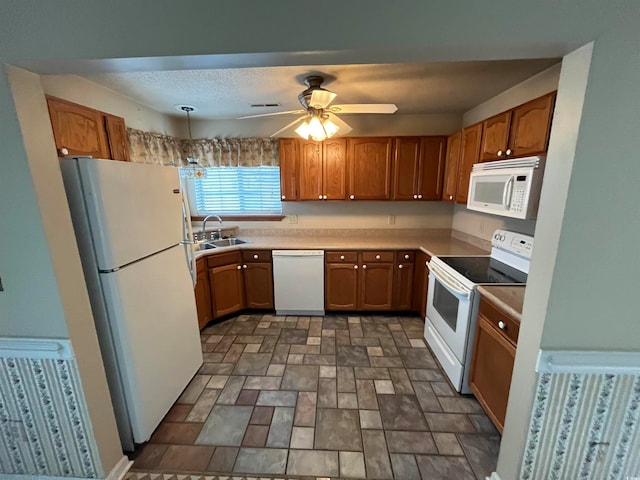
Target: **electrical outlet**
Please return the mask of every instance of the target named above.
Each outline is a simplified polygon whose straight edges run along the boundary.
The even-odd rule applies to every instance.
[[[298,219],[297,215],[290,215],[287,217],[289,221],[289,224],[296,224],[298,223]]]
[[[395,216],[393,215],[389,215],[388,218],[388,224],[390,225],[394,225],[395,223]]]

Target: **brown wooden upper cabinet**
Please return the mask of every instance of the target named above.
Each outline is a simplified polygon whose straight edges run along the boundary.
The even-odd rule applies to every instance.
[[[456,197],[456,190],[462,141],[462,131],[452,134],[447,138],[446,157],[446,164],[444,180],[444,186],[442,196],[442,200],[452,202],[454,202]]]
[[[50,96],[46,96],[57,151],[59,156],[64,156],[63,149],[67,150],[69,155],[86,155],[100,158],[129,161],[129,152],[125,122],[123,118],[112,115],[61,99]]]
[[[369,137],[367,138],[347,138],[348,188],[348,199],[353,200],[388,200],[390,196],[391,164],[392,137]]]
[[[394,142],[392,192],[392,200],[440,200],[442,193],[442,187],[445,156],[445,145],[446,137],[439,136],[437,137],[397,137]]]
[[[299,183],[298,194],[298,200],[346,200],[346,140],[342,138],[325,140],[324,142],[300,141],[299,147],[298,176]]]
[[[296,139],[282,138],[279,142],[280,175],[281,191],[281,200],[286,201],[294,201],[298,199],[297,178],[297,153],[298,143]]]
[[[483,130],[480,157],[480,161],[491,161],[537,154],[541,154],[547,151],[552,115],[555,102],[556,92],[552,92],[485,120],[483,124]]]
[[[463,129],[462,134],[462,139],[456,191],[456,203],[466,204],[467,200],[471,170],[474,164],[478,163],[483,123],[479,123]]]
[[[479,123],[465,128],[460,132],[456,132],[447,138],[446,163],[442,200],[446,201],[466,204],[468,193],[470,175],[473,165],[478,162],[479,151],[482,133],[483,124]]]

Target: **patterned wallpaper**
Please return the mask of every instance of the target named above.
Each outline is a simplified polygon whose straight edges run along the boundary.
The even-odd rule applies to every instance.
[[[72,355],[70,342],[66,340],[37,341],[30,339],[0,338],[0,474],[16,474],[92,478],[104,477],[81,385],[76,362]]]
[[[557,368],[547,369],[543,367],[539,373],[533,409],[520,478],[524,480],[562,480],[566,479],[621,480],[640,477],[640,371],[636,368],[628,368],[621,371],[609,373],[600,372],[601,368],[595,366],[596,373],[587,373],[585,368]]]

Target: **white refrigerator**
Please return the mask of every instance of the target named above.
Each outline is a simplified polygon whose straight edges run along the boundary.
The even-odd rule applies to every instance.
[[[193,248],[186,222],[190,221],[177,168],[80,157],[61,159],[61,167],[111,395],[123,449],[132,452],[134,444],[147,441],[157,426],[202,364],[202,355],[193,286]]]

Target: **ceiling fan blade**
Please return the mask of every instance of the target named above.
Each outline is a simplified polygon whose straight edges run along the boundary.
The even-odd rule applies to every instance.
[[[239,117],[236,119],[241,119],[254,118],[270,116],[282,115],[295,114],[301,114],[306,112],[306,110],[305,110],[299,109],[301,110],[295,110],[280,112],[276,112],[260,114]]]
[[[347,114],[357,113],[380,114],[390,114],[394,113],[398,110],[396,104],[345,104],[341,105],[335,105],[328,108],[332,113]]]
[[[325,89],[317,89],[312,92],[312,94],[309,102],[309,106],[314,108],[321,109],[325,109],[335,98],[338,95]]]
[[[333,114],[329,113],[328,116],[328,120],[332,121],[335,125],[339,127],[339,135],[341,136],[347,134],[352,131],[352,127],[351,127],[345,122],[337,116]]]
[[[296,119],[277,131],[270,135],[271,139],[272,138],[284,131],[288,129],[297,123],[307,117],[303,116]]]

